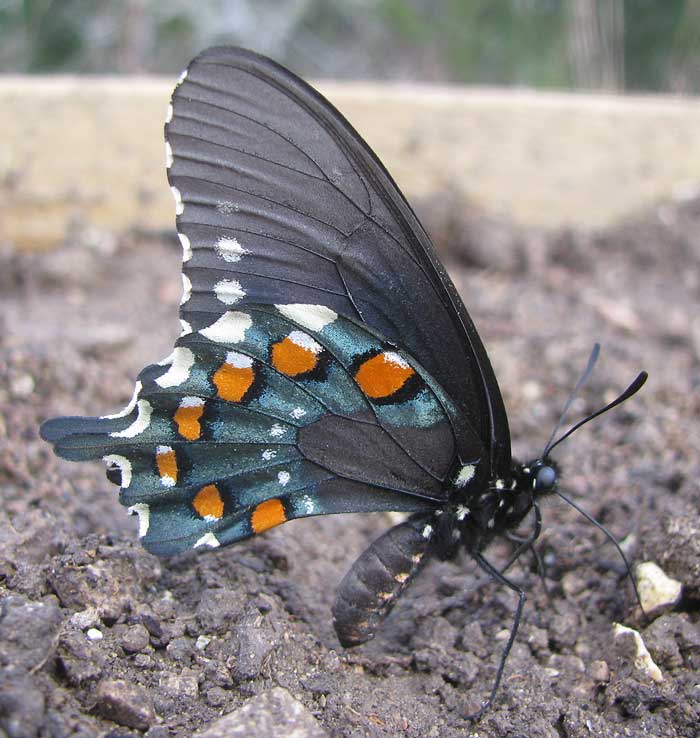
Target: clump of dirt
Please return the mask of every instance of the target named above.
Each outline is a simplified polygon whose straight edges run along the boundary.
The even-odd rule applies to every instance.
[[[2,253],[0,335],[0,734],[13,738],[118,736],[179,737],[288,734],[311,736],[514,736],[696,736],[700,671],[700,370],[700,201],[672,202],[607,230],[534,231],[482,213],[425,210],[458,287],[487,345],[509,409],[516,454],[523,457],[541,450],[595,339],[603,343],[603,359],[574,410],[589,413],[620,391],[642,367],[651,377],[641,395],[559,447],[566,490],[615,534],[634,561],[653,560],[685,587],[680,604],[650,621],[642,616],[613,545],[573,510],[557,500],[544,504],[545,529],[536,546],[547,567],[544,583],[526,555],[511,574],[530,594],[495,706],[476,726],[463,721],[488,694],[515,609],[514,595],[485,580],[469,559],[433,564],[404,596],[374,641],[353,651],[341,649],[329,621],[334,589],[353,558],[391,523],[388,515],[342,516],[296,521],[225,550],[158,560],[139,548],[135,522],[126,516],[100,466],[60,462],[37,436],[38,423],[51,415],[107,413],[126,404],[138,369],[168,354],[178,332],[179,260],[177,245],[166,239],[130,236],[89,247],[81,243],[47,254]],[[614,621],[637,629],[658,671],[641,668],[634,638],[614,638]],[[494,562],[505,561],[510,546],[498,544],[488,554]]]

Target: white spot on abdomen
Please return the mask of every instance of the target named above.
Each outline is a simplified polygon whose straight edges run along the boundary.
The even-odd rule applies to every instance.
[[[234,263],[240,261],[243,255],[250,253],[239,244],[238,239],[226,237],[220,237],[217,242],[215,248],[217,254],[223,259],[228,262]]]
[[[173,352],[173,360],[171,365],[167,372],[155,380],[156,384],[163,388],[175,387],[180,385],[188,379],[190,372],[195,360],[193,352],[189,349],[185,347],[176,347]]]
[[[225,313],[216,321],[211,325],[206,328],[200,330],[199,333],[211,340],[218,343],[238,343],[244,340],[246,331],[252,326],[252,320],[249,314],[241,312],[234,312],[230,311]]]
[[[473,478],[475,474],[475,464],[467,464],[462,467],[455,481],[455,486],[461,488],[467,485]]]
[[[137,403],[138,414],[133,423],[124,430],[110,433],[110,437],[121,438],[133,438],[145,431],[149,427],[152,413],[152,406],[147,400],[139,400]]]
[[[285,305],[275,305],[278,311],[291,320],[314,332],[318,332],[338,318],[337,313],[327,307],[322,305],[300,304],[287,304]]]
[[[240,301],[246,294],[241,285],[237,280],[228,280],[224,279],[216,283],[214,287],[214,291],[218,300],[227,305],[232,305]]]

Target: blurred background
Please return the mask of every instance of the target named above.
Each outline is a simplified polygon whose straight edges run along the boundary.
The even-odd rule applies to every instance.
[[[122,0],[0,0],[0,73],[74,73],[89,74],[173,73],[203,47],[218,43],[242,44],[267,54],[305,76],[317,78],[404,80],[596,90],[697,93],[700,86],[700,0],[389,0],[201,0],[195,3],[184,0]]]

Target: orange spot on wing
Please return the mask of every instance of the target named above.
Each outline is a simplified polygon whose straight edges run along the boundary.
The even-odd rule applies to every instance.
[[[197,493],[192,502],[192,505],[196,512],[203,518],[212,518],[219,519],[223,516],[224,508],[224,503],[218,489],[213,483],[204,487]]]
[[[391,352],[385,352],[367,360],[360,366],[355,375],[355,379],[364,393],[371,398],[382,398],[389,397],[403,387],[406,381],[416,373],[399,355]]]
[[[287,337],[282,340],[272,345],[272,363],[275,368],[282,373],[288,376],[296,376],[311,371],[317,366],[318,360],[318,352],[311,348],[298,343],[291,337]]]
[[[186,397],[176,411],[174,415],[174,420],[178,428],[179,434],[188,440],[195,441],[201,436],[201,427],[200,420],[203,414],[204,408],[204,401],[197,402]]]
[[[213,382],[217,388],[218,396],[225,400],[233,402],[240,402],[253,384],[255,375],[251,360],[241,355],[229,355],[226,362],[213,374]]]
[[[177,458],[175,452],[171,447],[159,447],[156,454],[156,461],[158,472],[162,480],[172,485],[177,484],[178,472]]]
[[[277,498],[273,498],[259,504],[252,513],[251,520],[251,526],[255,534],[257,534],[283,523],[287,520],[286,514],[281,500]]]

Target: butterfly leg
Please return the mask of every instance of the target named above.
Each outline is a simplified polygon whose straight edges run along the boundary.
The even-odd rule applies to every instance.
[[[469,720],[477,720],[489,709],[492,704],[499,687],[506,662],[517,634],[526,598],[525,592],[513,582],[506,577],[480,554],[476,554],[475,558],[480,567],[497,581],[518,594],[519,599],[509,637],[502,654],[492,688],[489,697],[475,713],[465,716]]]
[[[373,637],[377,628],[389,613],[399,595],[415,577],[423,566],[434,529],[431,524],[432,514],[418,514],[392,528],[371,544],[354,563],[341,582],[333,608],[333,622],[340,643],[346,648],[362,644]]]

